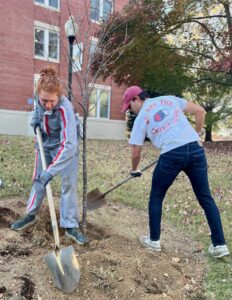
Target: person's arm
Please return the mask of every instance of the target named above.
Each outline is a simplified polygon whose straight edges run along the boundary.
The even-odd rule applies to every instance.
[[[204,108],[199,105],[192,102],[187,102],[187,104],[184,110],[184,112],[189,113],[195,116],[195,121],[196,125],[195,128],[198,133],[200,133],[202,129],[204,124],[205,114],[206,113],[204,109]]]
[[[138,170],[141,157],[141,153],[144,142],[144,141],[146,134],[146,124],[147,123],[143,122],[144,116],[140,113],[136,118],[134,123],[129,142],[131,145],[131,164],[132,168],[130,174],[130,175],[134,177],[138,177],[141,176],[141,172],[139,169]]]
[[[30,124],[33,128],[35,134],[36,136],[36,127],[39,126],[41,130],[41,123],[39,119],[38,110],[38,102],[35,100],[34,110],[32,116],[31,122]]]
[[[142,146],[134,145],[132,145],[131,152],[131,156],[132,172],[133,172],[137,171],[139,166],[140,160],[141,158]]]

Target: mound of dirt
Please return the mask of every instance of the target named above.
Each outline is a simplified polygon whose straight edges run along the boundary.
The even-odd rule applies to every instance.
[[[120,205],[107,206],[89,214],[88,221],[88,234],[91,242],[85,246],[79,246],[65,236],[63,230],[60,230],[61,238],[61,248],[73,244],[81,270],[81,278],[76,290],[67,295],[55,288],[51,279],[50,273],[44,262],[44,256],[51,251],[53,242],[49,213],[46,204],[42,208],[36,224],[20,233],[9,230],[9,224],[25,211],[25,203],[20,199],[0,200],[0,299],[25,299],[30,300],[34,299],[43,300],[68,299],[72,300],[83,299],[92,299],[96,300],[113,299],[203,299],[202,282],[205,267],[204,262],[204,256],[199,246],[181,232],[167,224],[163,224],[162,245],[162,252],[158,253],[145,249],[139,242],[138,237],[147,232],[147,214],[143,212]]]

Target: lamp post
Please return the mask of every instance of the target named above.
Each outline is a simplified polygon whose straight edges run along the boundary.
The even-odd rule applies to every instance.
[[[69,55],[68,74],[68,98],[71,102],[72,98],[72,70],[73,52],[73,43],[75,39],[78,28],[77,23],[76,25],[74,16],[69,16],[69,20],[65,23],[65,32],[69,42]]]

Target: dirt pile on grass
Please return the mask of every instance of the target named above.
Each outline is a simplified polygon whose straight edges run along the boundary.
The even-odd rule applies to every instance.
[[[200,247],[189,238],[169,225],[164,223],[162,239],[163,251],[159,253],[150,251],[141,246],[138,240],[139,236],[147,232],[147,213],[121,206],[107,206],[89,214],[88,234],[91,241],[87,246],[79,246],[64,236],[64,232],[60,229],[61,239],[61,248],[73,244],[81,269],[81,278],[77,289],[69,295],[63,294],[53,286],[50,275],[44,262],[44,255],[50,252],[53,239],[49,218],[48,208],[44,205],[39,216],[38,221],[33,227],[26,229],[20,233],[14,232],[9,229],[10,223],[24,213],[25,206],[21,199],[0,200],[0,299],[33,299],[44,300],[67,299],[92,299],[96,300],[113,299],[203,299],[202,287],[202,279],[204,272],[204,256]]]

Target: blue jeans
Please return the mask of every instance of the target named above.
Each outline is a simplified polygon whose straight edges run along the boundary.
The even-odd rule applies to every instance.
[[[155,241],[160,239],[162,208],[164,198],[168,189],[181,171],[184,171],[190,180],[192,187],[198,201],[205,213],[211,232],[211,238],[214,246],[226,244],[225,242],[222,225],[219,211],[215,202],[211,195],[209,188],[207,168],[207,163],[203,147],[197,142],[193,142],[172,150],[161,155],[159,159],[153,174],[149,205],[149,215],[150,237],[151,240]]]

